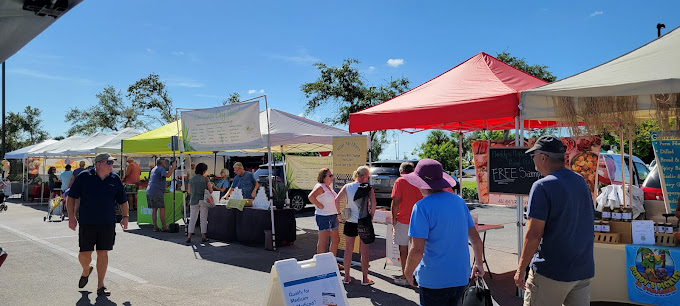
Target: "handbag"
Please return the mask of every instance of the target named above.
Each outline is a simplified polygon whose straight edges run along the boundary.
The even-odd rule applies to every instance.
[[[203,202],[207,205],[208,208],[213,208],[217,205],[216,204],[212,195],[209,190],[205,190],[204,198]]]
[[[341,212],[341,217],[343,221],[346,221],[350,219],[351,215],[351,208],[344,208]]]
[[[363,218],[358,219],[357,226],[358,230],[358,234],[361,240],[365,244],[370,244],[374,242],[376,238],[374,228],[372,222],[372,217],[369,213],[369,215]]]
[[[463,306],[493,306],[494,304],[490,291],[488,287],[483,278],[477,276],[470,280],[468,285],[463,294],[462,303]]]

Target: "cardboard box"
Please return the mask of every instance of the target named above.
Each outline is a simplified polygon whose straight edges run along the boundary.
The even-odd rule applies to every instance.
[[[624,244],[632,244],[632,227],[631,222],[610,221],[610,233],[619,233],[620,235],[619,243]]]

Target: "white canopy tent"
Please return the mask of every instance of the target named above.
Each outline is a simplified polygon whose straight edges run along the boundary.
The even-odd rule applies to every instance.
[[[635,97],[637,101],[636,119],[644,120],[653,118],[656,111],[652,101],[652,96],[656,94],[667,94],[680,93],[680,56],[678,52],[680,48],[680,27],[659,38],[626,54],[600,65],[556,82],[521,92],[520,102],[521,118],[525,120],[534,119],[560,121],[556,112],[554,100],[559,97],[583,98],[598,97]]]
[[[45,147],[58,142],[58,140],[50,139],[37,144],[29,146],[13,151],[9,152],[5,154],[5,159],[24,159],[28,157],[30,152],[39,150]]]

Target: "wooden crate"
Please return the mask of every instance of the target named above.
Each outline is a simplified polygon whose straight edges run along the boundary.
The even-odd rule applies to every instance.
[[[676,240],[675,235],[674,233],[655,233],[655,243],[656,245],[667,246],[674,246],[678,245],[678,241]]]
[[[595,232],[594,241],[596,243],[619,244],[620,242],[620,233],[609,233]]]
[[[620,238],[619,243],[626,244],[632,244],[632,226],[631,222],[610,221],[610,233],[620,233]]]

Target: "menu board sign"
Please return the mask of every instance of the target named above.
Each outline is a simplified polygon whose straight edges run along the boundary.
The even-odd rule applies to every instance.
[[[535,168],[531,155],[525,154],[526,148],[489,147],[489,152],[488,163],[488,173],[489,193],[497,193],[523,195],[528,195],[534,182],[543,177]]]

